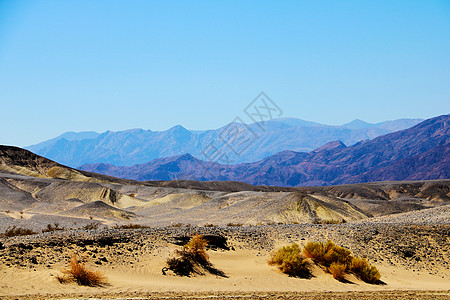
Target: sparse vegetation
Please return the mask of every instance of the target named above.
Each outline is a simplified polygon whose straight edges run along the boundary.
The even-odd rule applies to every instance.
[[[174,223],[176,224],[171,224],[170,228],[171,227],[184,227],[184,224],[182,223]]]
[[[233,223],[231,222],[226,225],[229,227],[240,227],[244,225],[241,223]]]
[[[213,224],[206,224],[202,227],[217,227],[217,225]]]
[[[336,262],[333,262],[328,269],[328,270],[333,276],[336,280],[343,281],[347,270],[347,265]]]
[[[56,275],[57,280],[61,283],[66,283],[75,282],[80,285],[91,286],[100,286],[106,283],[106,277],[101,273],[97,271],[88,270],[84,263],[81,263],[77,255],[73,254],[71,258],[68,269],[63,269],[62,271],[63,275]]]
[[[311,258],[315,262],[328,268],[334,262],[339,263],[343,265],[348,265],[351,261],[352,257],[350,251],[342,247],[336,245],[329,240],[325,243],[321,242],[311,242],[306,245],[304,249],[304,253],[306,257]]]
[[[149,228],[149,226],[142,225],[138,224],[133,224],[129,223],[131,224],[127,224],[119,225],[117,224],[111,228],[115,229],[134,229],[145,228]]]
[[[316,218],[311,222],[314,224],[341,224],[346,223],[345,219],[337,220],[325,220]]]
[[[346,273],[354,273],[360,279],[365,282],[373,284],[379,282],[381,275],[375,266],[371,266],[364,258],[353,257],[351,251],[343,247],[335,245],[332,241],[328,240],[326,243],[320,242],[309,242],[302,251],[298,244],[294,244],[284,247],[273,253],[271,259],[267,262],[271,265],[276,265],[282,272],[292,276],[304,277],[308,275],[309,269],[307,258],[311,259],[315,263],[325,269],[325,271],[333,275],[334,278],[340,281],[344,281]]]
[[[14,226],[10,228],[7,228],[5,232],[1,236],[8,237],[20,236],[31,235],[35,234],[38,232],[34,232],[32,229],[26,228],[22,228]]]
[[[278,251],[274,252],[268,262],[270,265],[274,265],[278,267],[280,271],[291,276],[306,278],[311,276],[309,268],[309,263],[306,258],[302,255],[302,251],[298,244],[294,243],[293,245],[281,247]]]
[[[167,270],[173,271],[176,275],[183,276],[189,276],[192,274],[196,274],[203,275],[202,269],[207,271],[213,274],[221,276],[226,277],[223,272],[214,268],[210,262],[208,254],[206,252],[207,241],[203,237],[203,235],[197,235],[192,237],[190,241],[187,244],[183,246],[182,250],[176,250],[175,254],[179,257],[171,258],[166,260],[167,267],[162,268],[162,272],[165,276]]]
[[[43,229],[42,232],[42,233],[56,231],[58,231],[67,230],[63,227],[59,227],[59,223],[54,223],[54,225],[50,224],[47,224],[47,228]]]
[[[350,271],[352,272],[359,278],[363,281],[369,283],[375,283],[380,280],[381,276],[381,275],[375,266],[371,266],[367,261],[366,259],[356,257],[352,259],[350,266]]]
[[[90,223],[86,225],[80,228],[80,229],[85,230],[97,230],[100,224],[98,223]]]

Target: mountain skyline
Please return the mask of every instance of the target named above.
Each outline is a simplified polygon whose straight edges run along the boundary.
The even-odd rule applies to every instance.
[[[283,151],[257,162],[232,165],[223,165],[212,162],[206,162],[198,159],[189,154],[163,158],[154,160],[148,163],[126,167],[100,163],[82,166],[81,170],[100,173],[117,177],[144,181],[153,180],[166,180],[237,181],[258,185],[291,186],[310,185],[330,185],[389,180],[410,180],[445,179],[450,177],[450,115],[444,115],[426,120],[411,128],[380,136],[373,139],[359,142],[352,146],[347,147],[340,141],[331,142],[309,153],[290,151]]]
[[[154,159],[189,153],[200,159],[230,164],[253,162],[285,150],[289,150],[305,152],[311,151],[331,141],[340,140],[347,145],[352,145],[360,141],[416,125],[422,119],[402,119],[371,124],[357,119],[351,122],[338,126],[329,125],[293,118],[279,118],[264,122],[247,124],[234,122],[217,129],[209,130],[188,130],[179,124],[165,131],[157,131],[138,129],[132,129],[115,132],[107,131],[103,133],[90,132],[67,132],[55,138],[25,148],[35,153],[72,167],[78,167],[85,164],[94,163],[108,163],[118,165],[131,165],[148,162]]]

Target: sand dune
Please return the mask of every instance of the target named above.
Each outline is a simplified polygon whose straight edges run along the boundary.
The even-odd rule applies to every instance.
[[[411,182],[385,182],[325,187],[288,188],[256,186],[235,182],[202,182],[182,181],[160,182],[135,182],[74,170],[36,156],[31,156],[16,162],[0,158],[0,234],[12,226],[31,229],[39,233],[21,237],[0,238],[0,299],[43,299],[100,297],[104,298],[225,299],[330,299],[367,299],[388,298],[447,299],[450,295],[449,247],[450,225],[450,180]],[[383,284],[366,284],[351,274],[346,277],[347,283],[338,282],[318,266],[312,267],[313,279],[304,279],[288,277],[266,263],[271,251],[294,242],[304,245],[310,241],[325,241],[329,239],[349,249],[356,255],[365,257],[381,271]],[[169,272],[165,275],[160,271],[175,249],[181,249],[174,241],[188,239],[193,234],[205,234],[226,239],[229,250],[208,250],[213,266],[225,273],[226,277],[206,276],[179,277]],[[108,277],[108,284],[101,287],[82,287],[75,284],[60,284],[55,277],[67,264],[72,252],[87,260],[89,267],[103,272]],[[112,226],[129,223],[151,226],[143,229],[117,229]],[[67,230],[41,233],[42,229],[57,225]],[[317,223],[340,223],[325,226]]]
[[[165,228],[126,230],[78,231],[49,233],[45,235],[6,239],[2,242],[7,248],[1,251],[0,295],[41,294],[74,294],[87,296],[97,293],[121,295],[117,293],[178,292],[182,294],[188,292],[243,292],[319,292],[417,290],[448,290],[450,275],[448,260],[448,244],[443,243],[448,237],[450,226],[420,226],[413,228],[407,226],[365,225],[345,225],[280,225],[239,228]],[[318,267],[313,267],[313,279],[304,279],[288,277],[266,263],[272,249],[295,241],[303,245],[310,240],[323,240],[329,238],[347,247],[357,255],[366,256],[382,273],[382,285],[367,284],[350,275],[346,277],[349,283],[338,282]],[[226,237],[228,245],[234,250],[209,251],[211,263],[226,274],[226,278],[210,275],[189,277],[179,277],[172,274],[162,275],[161,268],[165,265],[165,261],[178,246],[170,243],[171,237],[188,235],[194,232],[216,234]],[[103,287],[81,287],[75,284],[59,284],[55,277],[67,262],[71,252],[78,253],[89,262],[89,267],[102,271],[108,278],[109,284]],[[413,251],[412,255],[405,250]],[[398,236],[405,237],[394,240]]]

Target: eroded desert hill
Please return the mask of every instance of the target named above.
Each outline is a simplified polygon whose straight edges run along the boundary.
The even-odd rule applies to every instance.
[[[12,226],[33,228],[37,230],[55,222],[66,228],[78,228],[92,223],[108,225],[133,223],[154,226],[164,226],[178,224],[204,225],[209,224],[219,225],[236,224],[252,225],[280,223],[287,224],[296,223],[351,222],[384,215],[428,209],[449,203],[449,193],[450,180],[411,182],[393,182],[358,184],[327,187],[314,187],[292,188],[257,186],[236,182],[206,182],[184,181],[140,182],[118,179],[68,168],[19,148],[2,146],[0,154],[0,231]]]

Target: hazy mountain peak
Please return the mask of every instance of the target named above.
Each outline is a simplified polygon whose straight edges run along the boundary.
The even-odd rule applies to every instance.
[[[374,124],[369,123],[359,119],[356,119],[352,121],[341,126],[348,128],[356,129],[369,128],[374,126]]]
[[[169,132],[186,133],[190,133],[190,131],[186,129],[186,128],[181,125],[176,125],[167,130]]]
[[[401,120],[398,125],[395,120],[385,124],[373,124],[368,128],[358,128],[367,123],[361,120],[352,122],[356,129],[347,127],[326,125],[294,118],[278,118],[264,122],[264,126],[260,123],[246,124],[234,122],[214,130],[198,131],[190,131],[181,125],[177,125],[165,131],[155,131],[139,129],[135,129],[120,131],[107,131],[91,139],[72,140],[71,138],[64,140],[62,136],[27,148],[33,152],[72,167],[100,162],[123,166],[127,166],[146,163],[155,159],[189,153],[196,157],[205,157],[209,160],[214,161],[224,155],[220,151],[232,151],[240,155],[229,164],[256,162],[284,150],[290,150],[298,152],[308,152],[318,148],[331,141],[341,140],[345,145],[352,145],[362,140],[368,140],[387,133],[393,132],[392,128],[404,129],[417,124],[417,120]]]

